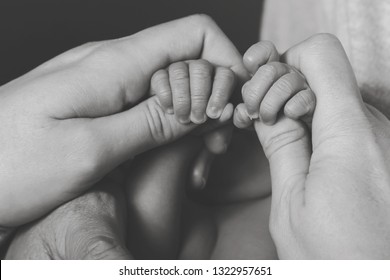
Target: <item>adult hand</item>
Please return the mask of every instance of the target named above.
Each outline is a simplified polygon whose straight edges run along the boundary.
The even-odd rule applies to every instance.
[[[62,203],[79,195],[94,184],[115,167],[129,158],[154,147],[174,140],[193,129],[195,125],[183,125],[177,122],[172,115],[165,115],[155,97],[144,101],[152,74],[157,70],[163,68],[176,61],[203,58],[213,64],[231,68],[242,79],[246,74],[240,55],[234,46],[212,20],[206,16],[196,15],[154,27],[122,39],[88,44],[67,52],[37,68],[24,76],[5,85],[0,90],[0,144],[1,148],[0,179],[1,190],[0,201],[0,225],[7,227],[16,226],[36,219]]]
[[[68,202],[41,219],[18,229],[6,255],[6,259],[126,259],[130,259],[131,255],[126,248],[125,242],[126,224],[126,204],[123,187],[124,177],[120,170],[116,170],[103,179],[92,189],[85,194]]]
[[[257,121],[255,127],[266,154],[270,162],[272,181],[272,204],[270,228],[280,258],[324,258],[328,259],[355,258],[390,258],[390,121],[376,109],[363,103],[353,72],[346,55],[339,41],[333,36],[324,34],[312,37],[287,51],[284,56],[285,62],[300,70],[305,76],[317,99],[317,105],[313,118],[311,139],[301,123],[285,118],[280,119],[275,125],[269,126]]]

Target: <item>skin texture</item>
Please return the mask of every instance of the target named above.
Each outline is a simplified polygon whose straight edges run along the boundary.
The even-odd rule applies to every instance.
[[[201,192],[194,192],[189,189],[188,175],[192,168],[191,164],[202,145],[202,140],[198,137],[189,137],[174,143],[153,150],[136,157],[134,161],[109,176],[97,189],[93,188],[86,194],[65,204],[38,222],[24,226],[18,230],[7,255],[7,259],[115,259],[130,258],[155,259],[275,259],[277,255],[268,229],[270,205],[270,183],[267,160],[261,150],[244,152],[241,146],[248,133],[244,131],[244,135],[235,132],[229,152],[218,160],[217,169],[212,170],[210,181],[205,190]],[[245,169],[255,163],[255,167],[265,169],[264,174],[258,174],[262,186],[253,185],[252,178],[248,178]],[[233,173],[228,171],[232,164],[222,164],[232,157],[243,161],[242,168]],[[212,177],[222,173],[230,184],[221,184]],[[258,147],[257,139],[252,134],[246,148]],[[123,188],[118,188],[126,186],[128,202],[124,202]],[[122,218],[127,216],[127,234],[123,227],[126,223]],[[249,163],[242,159],[252,155],[252,159]],[[127,238],[128,251],[123,244]],[[68,248],[66,253],[59,254],[64,248]]]
[[[171,63],[166,69],[160,69],[153,74],[150,87],[151,95],[156,95],[164,111],[169,114],[174,114],[179,123],[186,123],[202,124],[209,120],[219,120],[220,123],[226,122],[232,118],[233,114],[233,105],[229,103],[233,94],[238,79],[233,71],[229,68],[212,65],[209,61],[202,59]],[[194,173],[190,182],[193,189],[200,189],[204,188],[207,181],[208,173],[215,155],[225,153],[229,144],[233,130],[232,125],[227,125],[221,128],[213,129],[209,122],[207,131],[204,129],[203,138],[205,146],[194,166]],[[219,123],[214,121],[211,123]]]
[[[44,64],[25,75],[1,87],[0,92],[1,107],[0,120],[2,124],[0,135],[1,152],[0,177],[1,192],[0,199],[0,225],[5,227],[18,226],[40,217],[61,204],[78,196],[91,187],[106,174],[125,161],[154,147],[171,142],[193,130],[197,126],[180,124],[172,115],[165,114],[155,96],[142,101],[147,95],[151,77],[157,71],[177,61],[203,58],[214,64],[230,68],[238,77],[243,78],[247,75],[239,53],[225,35],[209,17],[202,15],[196,15],[150,28],[126,38],[88,44],[69,51]],[[181,38],[179,45],[177,38]]]
[[[267,125],[273,125],[279,117],[279,113],[287,117],[295,120],[302,119],[310,126],[310,121],[315,108],[315,96],[307,84],[305,79],[301,73],[293,67],[285,63],[279,62],[279,55],[274,45],[270,42],[266,41],[262,41],[250,47],[244,55],[243,59],[245,67],[252,74],[252,78],[242,86],[242,95],[244,103],[238,105],[235,110],[234,123],[238,128],[247,128],[253,125],[253,121],[257,119]]]
[[[192,122],[199,124],[204,123],[209,118],[216,119],[221,116],[233,93],[237,79],[234,72],[228,68],[216,66],[205,60],[192,60],[185,62],[177,62],[169,65],[168,69],[162,69],[158,71],[152,76],[151,83],[151,92],[156,95],[165,111],[174,114],[178,120],[184,119],[184,123]]]
[[[13,241],[8,249],[6,259],[129,259],[133,258],[126,248],[125,234],[126,230],[126,203],[123,186],[124,178],[122,170],[118,169],[106,177],[85,194],[59,207],[44,217],[20,228],[16,233]]]
[[[190,137],[175,143],[139,156],[128,169],[127,189],[128,203],[128,247],[133,257],[140,259],[207,259],[211,258],[224,259],[273,259],[277,257],[268,229],[270,202],[270,184],[267,162],[262,152],[256,155],[260,160],[254,161],[253,150],[245,154],[243,146],[254,148],[258,143],[250,140],[246,146],[243,141],[248,141],[248,134],[242,134],[231,149],[230,155],[218,162],[208,185],[204,191],[189,189],[192,184],[188,177],[196,154],[203,150],[198,160],[194,162],[195,171],[213,160],[208,150],[203,148],[199,137]],[[176,113],[174,89],[175,85],[170,82],[170,72],[158,70],[153,76],[151,82],[151,90],[165,106],[166,111],[172,106],[175,110],[169,113]],[[201,61],[201,65],[206,69],[202,72],[198,71],[202,78],[194,77],[188,69],[184,69],[187,86],[181,81],[180,87],[189,88],[201,85],[211,91],[217,87],[211,84],[211,71],[205,67],[205,61]],[[221,86],[220,91],[231,92],[233,85],[229,76],[218,77],[216,73],[217,86]],[[253,184],[253,175],[247,172],[250,165],[255,173],[259,173],[252,166],[264,169],[264,173],[258,175],[255,182],[262,182],[261,188]],[[241,158],[246,162],[242,169],[235,168],[234,172],[226,170]],[[200,175],[195,174],[195,181],[207,181],[204,175],[210,167],[206,165],[204,170],[199,171]],[[278,100],[280,96],[271,91],[270,93],[258,92],[271,97],[271,100]],[[202,106],[204,114],[208,102],[214,101],[213,97],[203,92],[211,100],[206,100]],[[261,80],[266,85],[279,82],[279,79]],[[196,68],[200,61],[189,61],[189,68]],[[220,109],[226,107],[228,100],[224,98],[219,105]],[[278,64],[282,71],[281,77],[288,70],[286,66]],[[219,144],[225,137],[220,137],[209,143]],[[23,236],[30,233],[19,231],[18,236],[23,241]],[[186,104],[180,104],[187,108],[192,103],[189,97]],[[221,174],[225,174],[226,182],[220,182]],[[300,85],[305,85],[304,79],[299,76]],[[224,86],[218,85],[223,79],[227,80]],[[282,106],[278,106],[274,112],[275,116]],[[15,255],[12,247],[8,257]],[[301,88],[286,95],[291,96]],[[169,95],[170,105],[165,99]],[[207,134],[204,141],[211,137]],[[174,73],[182,77],[183,73]],[[261,57],[269,54],[260,53]],[[218,135],[212,131],[210,135]],[[181,68],[187,64],[180,64]],[[225,71],[219,73],[230,73]]]
[[[255,121],[255,129],[270,164],[272,184],[272,200],[270,220],[270,230],[280,258],[326,258],[388,258],[390,209],[389,148],[390,121],[374,108],[363,103],[351,68],[339,41],[331,35],[321,33],[290,49],[281,59],[305,75],[308,83],[316,96],[316,108],[313,118],[313,127],[310,135],[300,121],[281,116],[273,126],[266,125],[259,120]],[[161,159],[157,153],[156,158],[150,157],[138,173],[138,179],[127,181],[135,184],[144,181],[141,185],[149,186],[137,192],[139,199],[129,196],[140,205],[133,204],[129,211],[145,215],[136,222],[146,226],[131,227],[130,222],[135,219],[129,219],[129,228],[141,233],[133,233],[133,238],[147,238],[152,243],[154,226],[148,232],[148,225],[153,225],[156,216],[167,220],[166,224],[157,220],[164,235],[172,246],[165,248],[162,240],[156,240],[154,244],[160,244],[153,254],[169,258],[178,254],[181,258],[199,258],[237,256],[260,258],[259,252],[267,252],[270,259],[272,250],[268,251],[262,245],[272,243],[260,229],[268,226],[267,219],[261,221],[258,231],[250,228],[250,224],[239,224],[237,233],[237,221],[257,221],[251,214],[267,213],[263,208],[237,207],[238,203],[229,207],[214,198],[211,190],[218,186],[207,188],[203,194],[191,194],[183,199],[184,205],[179,207],[181,197],[178,185],[183,185],[173,169],[171,184],[165,184],[166,192],[160,192],[161,184],[153,184],[162,176],[169,181],[169,173],[151,172],[154,162]],[[182,156],[182,145],[194,146],[186,143],[175,146],[178,150],[166,151],[172,158],[171,165],[179,167],[189,159]],[[263,168],[253,171],[258,174],[264,171],[260,155],[251,151],[254,156],[247,160],[257,160],[258,164],[252,166]],[[191,214],[182,226],[174,216],[179,212]],[[176,246],[172,236],[181,236],[183,247]],[[149,212],[154,206],[151,200],[160,203],[161,207]],[[255,238],[242,236],[242,232],[255,233]],[[156,196],[141,195],[143,191],[156,192]],[[259,205],[266,205],[267,200],[258,197]],[[227,248],[232,248],[237,253],[230,255]],[[251,240],[247,249],[243,249],[247,240]],[[235,174],[246,174],[237,169]],[[258,178],[257,189],[262,188]],[[249,254],[251,248],[255,248],[255,253]],[[146,203],[142,203],[142,197],[147,198]],[[236,146],[233,137],[232,150]],[[224,209],[217,215],[216,209]],[[128,190],[137,189],[128,185]],[[115,227],[111,226],[111,232],[115,232]],[[163,194],[166,199],[158,200]],[[242,184],[243,189],[251,189]],[[209,206],[200,208],[198,204]],[[198,244],[208,244],[204,248]],[[169,207],[175,207],[173,212]]]
[[[390,153],[390,121],[376,109],[363,103],[353,72],[346,55],[338,39],[329,34],[319,34],[287,50],[282,59],[303,73],[316,96],[317,102],[312,125],[311,137],[301,122],[283,117],[273,126],[268,126],[259,121],[255,122],[255,128],[270,164],[272,183],[272,203],[270,229],[277,248],[279,257],[298,259],[352,259],[356,258],[375,259],[390,259],[390,171],[389,167]]]

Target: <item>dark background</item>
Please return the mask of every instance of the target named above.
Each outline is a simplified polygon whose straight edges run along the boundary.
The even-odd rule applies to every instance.
[[[129,0],[0,0],[0,32],[1,36],[0,49],[0,86],[5,83],[23,74],[49,59],[71,48],[87,42],[127,36],[150,26],[195,13],[205,13],[213,17],[219,25],[242,53],[252,44],[257,41],[261,10],[262,0]]]

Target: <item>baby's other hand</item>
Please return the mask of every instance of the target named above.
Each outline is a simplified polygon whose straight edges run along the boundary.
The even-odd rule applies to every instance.
[[[242,128],[248,127],[252,124],[254,120],[259,119],[264,123],[268,125],[273,125],[276,121],[282,109],[285,116],[294,120],[303,119],[310,127],[310,120],[315,108],[315,96],[307,84],[303,75],[293,67],[284,63],[278,62],[279,58],[278,52],[272,43],[265,41],[254,45],[244,54],[244,63],[248,71],[253,74],[252,79],[245,84],[242,89],[242,94],[244,103],[238,105],[234,114],[234,122],[237,127]]]
[[[201,124],[206,122],[207,118],[215,119],[219,119],[228,104],[236,83],[236,78],[233,71],[225,67],[215,66],[205,60],[200,59],[183,62],[177,62],[172,64],[166,69],[162,69],[158,71],[152,76],[151,83],[151,94],[156,95],[160,102],[162,107],[166,113],[174,114],[179,122],[185,124],[190,123]]]

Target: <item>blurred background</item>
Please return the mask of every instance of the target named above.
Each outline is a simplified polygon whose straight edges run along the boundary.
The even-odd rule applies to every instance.
[[[211,16],[228,36],[242,53],[251,45],[258,40],[260,18],[263,0],[121,0],[0,0],[0,32],[1,36],[0,51],[0,85],[7,83],[53,57],[69,49],[87,42],[103,40],[126,36],[151,26],[195,13],[205,13]]]

